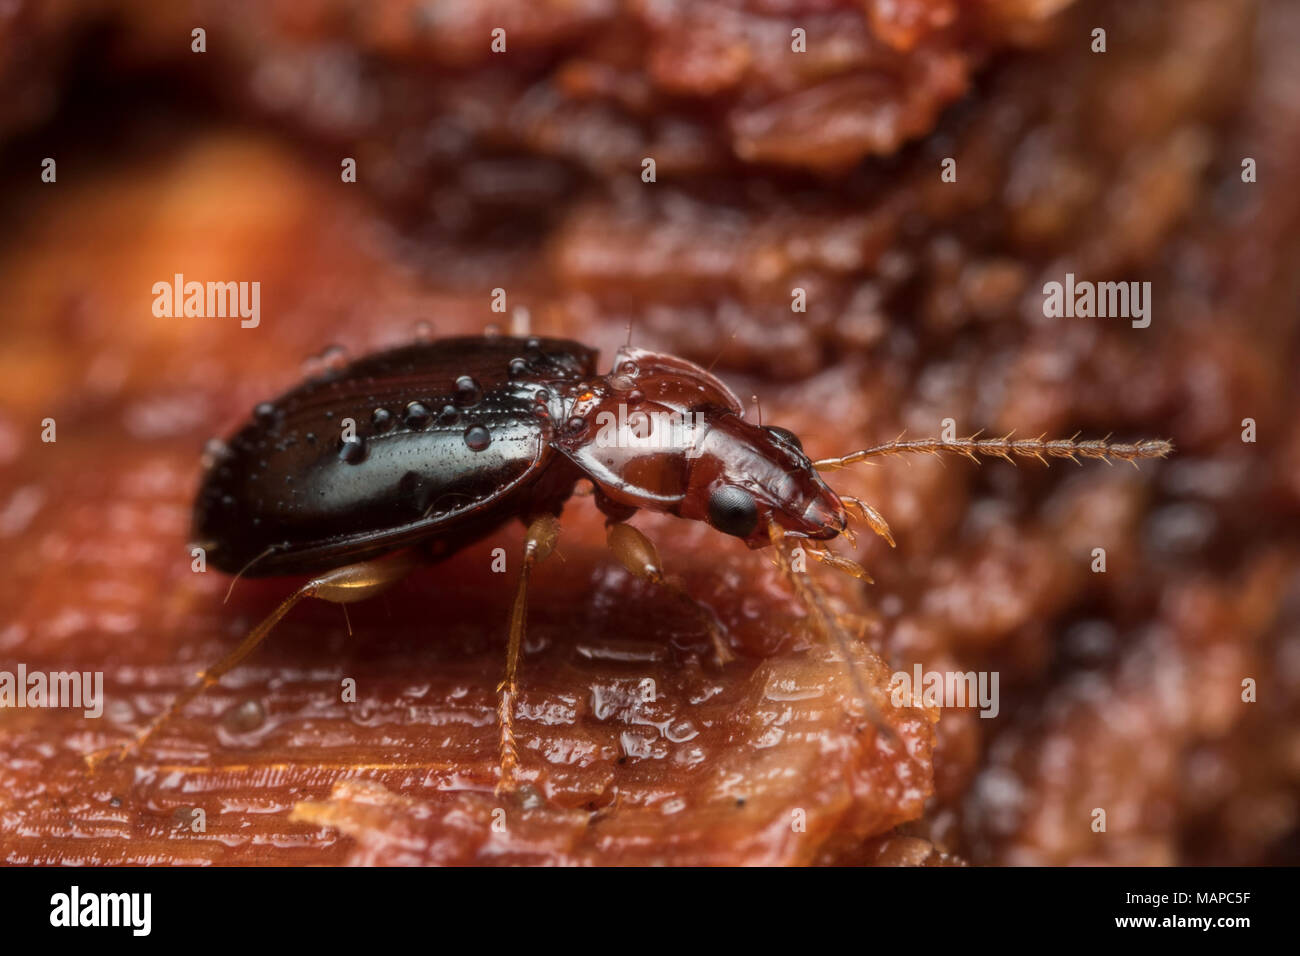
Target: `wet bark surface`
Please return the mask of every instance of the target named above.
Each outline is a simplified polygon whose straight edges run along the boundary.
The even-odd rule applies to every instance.
[[[0,669],[103,671],[106,708],[98,720],[72,710],[0,708],[0,858],[11,863],[1295,863],[1300,763],[1300,432],[1296,419],[1300,106],[1294,59],[1300,18],[1288,3],[916,3],[855,5],[510,5],[430,24],[412,4],[203,6],[210,53],[188,52],[194,10],[162,14],[141,3],[22,8],[0,27],[0,74],[14,91],[0,118],[6,142],[0,281],[7,292],[0,357]],[[1177,454],[1142,467],[891,459],[830,475],[831,485],[880,509],[899,543],[836,543],[871,570],[872,586],[816,568],[893,734],[866,720],[849,676],[767,557],[700,525],[643,514],[635,518],[689,593],[715,611],[736,660],[718,668],[698,614],[620,568],[604,545],[603,520],[588,496],[568,503],[558,553],[535,572],[518,712],[522,791],[498,797],[496,701],[521,530],[514,526],[350,609],[304,602],[260,649],[128,761],[87,774],[85,753],[125,741],[300,582],[241,580],[192,571],[188,522],[204,444],[302,376],[304,362],[336,343],[353,355],[412,339],[420,322],[440,336],[482,332],[495,287],[531,313],[534,329],[613,351],[626,337],[707,365],[821,458],[955,422],[959,432],[1173,438]],[[1042,285],[1070,273],[1095,281],[1152,281],[1153,322],[1042,316]],[[151,286],[180,272],[198,281],[260,280],[261,321],[153,316]],[[997,672],[1000,713],[890,705],[890,674],[923,670]],[[58,184],[39,182],[40,158],[58,157]],[[506,25],[509,52],[492,56],[486,36]],[[358,158],[358,184],[339,182],[341,157]],[[789,55],[792,28],[806,28],[809,54]],[[1259,182],[1241,182],[1242,157],[1258,160]],[[1107,29],[1107,53],[1088,49],[1094,26]],[[657,159],[657,182],[642,182],[641,158]],[[793,288],[806,290],[807,313],[791,313]]]

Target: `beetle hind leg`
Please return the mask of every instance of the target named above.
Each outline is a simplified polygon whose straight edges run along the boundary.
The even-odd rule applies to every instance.
[[[414,557],[408,552],[400,552],[380,559],[349,565],[326,572],[312,579],[288,596],[262,621],[252,630],[236,648],[218,662],[199,673],[194,683],[177,695],[168,707],[125,744],[86,755],[85,760],[92,771],[108,758],[125,759],[136,752],[189,703],[218,681],[256,649],[286,614],[304,598],[312,597],[344,605],[371,597],[392,586],[408,572],[414,563]]]
[[[549,556],[554,549],[559,533],[559,522],[555,516],[547,514],[532,520],[525,536],[521,571],[511,612],[505,676],[497,687],[498,699],[497,711],[500,731],[498,792],[514,790],[514,773],[519,761],[513,726],[514,706],[518,688],[518,665],[526,623],[528,582],[532,567]]]

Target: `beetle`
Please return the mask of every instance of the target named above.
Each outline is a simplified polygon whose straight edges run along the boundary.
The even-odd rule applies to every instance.
[[[254,409],[251,418],[213,452],[196,497],[192,529],[214,567],[237,576],[312,575],[220,662],[201,673],[198,680],[120,751],[125,754],[143,744],[168,719],[247,656],[295,604],[307,596],[344,604],[378,595],[419,564],[439,561],[517,518],[528,526],[509,624],[505,676],[497,687],[500,734],[500,787],[509,788],[518,762],[512,722],[530,571],[553,551],[559,531],[558,517],[580,479],[591,480],[596,505],[607,516],[610,548],[632,573],[685,594],[665,577],[655,545],[625,521],[642,508],[703,522],[758,549],[796,538],[814,559],[870,582],[862,567],[825,547],[856,519],[894,545],[885,519],[865,502],[835,493],[820,475],[880,455],[914,452],[1013,457],[1138,460],[1168,455],[1171,443],[1022,439],[899,439],[838,458],[811,460],[792,431],[749,422],[736,395],[711,372],[680,358],[629,345],[619,349],[610,373],[598,374],[594,349],[562,339],[497,335],[445,339],[393,348],[326,371]],[[805,602],[818,605],[817,595],[787,561],[778,561]],[[725,661],[726,649],[715,633],[715,649]]]

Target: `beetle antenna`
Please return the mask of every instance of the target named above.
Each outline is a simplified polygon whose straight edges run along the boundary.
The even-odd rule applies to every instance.
[[[1078,441],[1078,435],[1066,440],[1015,439],[1009,434],[1001,438],[981,439],[978,433],[967,438],[947,440],[943,439],[897,440],[842,456],[813,462],[818,471],[831,471],[875,457],[907,453],[923,453],[927,454],[956,453],[978,462],[980,456],[997,457],[1013,463],[1015,458],[1035,458],[1047,465],[1047,458],[1068,458],[1080,465],[1080,457],[1112,462],[1116,460],[1127,461],[1137,467],[1137,460],[1164,458],[1173,451],[1173,442],[1163,439],[1150,439],[1132,443],[1112,443],[1109,439]]]
[[[763,417],[761,403],[759,398],[756,394],[751,396],[753,402],[757,410],[757,422],[759,427],[762,427],[762,421]]]
[[[627,336],[625,344],[625,347],[631,347],[632,343],[633,329],[633,319],[629,318],[627,325]]]
[[[711,372],[724,353],[727,347],[737,336],[739,329],[737,326],[731,333],[724,342],[713,359],[707,367],[706,371]]]

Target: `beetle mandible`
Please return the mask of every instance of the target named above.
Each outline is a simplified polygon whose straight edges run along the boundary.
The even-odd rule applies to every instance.
[[[123,756],[141,746],[173,715],[247,656],[294,605],[307,596],[344,604],[375,596],[419,564],[440,560],[518,517],[527,525],[521,568],[509,620],[507,662],[498,691],[501,788],[511,788],[518,759],[512,724],[530,573],[556,546],[559,513],[580,479],[591,480],[596,504],[608,519],[609,545],[629,572],[687,595],[666,579],[654,544],[625,521],[642,508],[703,522],[758,549],[797,538],[812,558],[870,582],[862,567],[825,547],[856,519],[894,545],[887,523],[869,504],[834,492],[819,474],[877,456],[911,452],[1014,457],[1136,460],[1168,455],[1171,443],[1022,439],[900,439],[837,458],[812,461],[790,430],[748,422],[740,401],[716,376],[689,361],[629,345],[619,350],[609,374],[596,372],[596,351],[576,342],[551,338],[491,336],[442,339],[376,353],[315,377],[257,409],[213,458],[196,497],[192,527],[212,566],[238,576],[314,575],[118,752]],[[782,567],[804,600],[817,595],[781,559]],[[341,434],[340,423],[351,418],[356,434]],[[717,654],[725,660],[725,645],[713,630]]]

